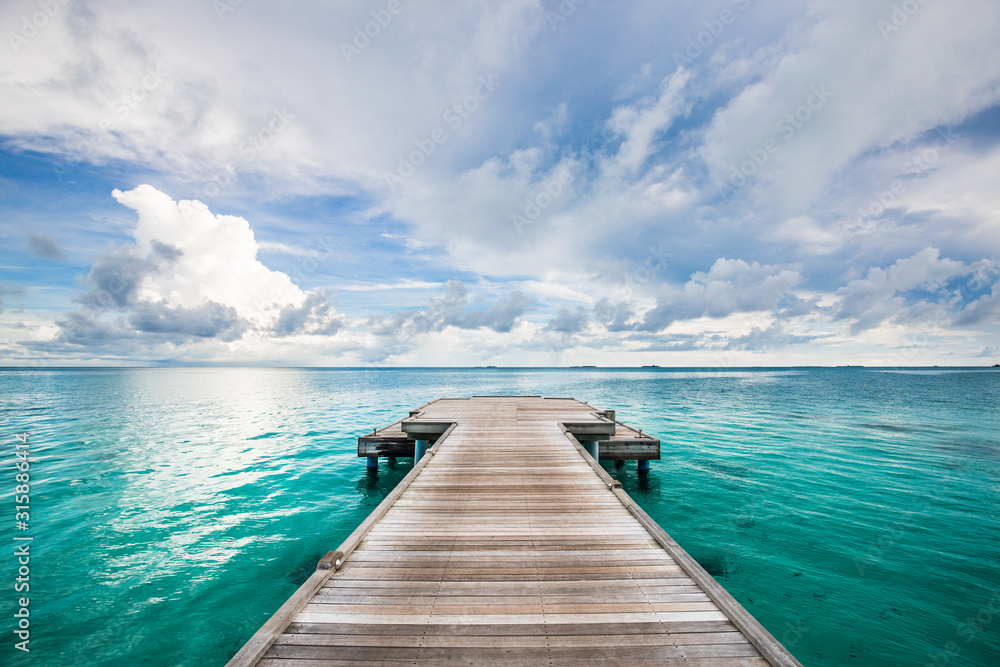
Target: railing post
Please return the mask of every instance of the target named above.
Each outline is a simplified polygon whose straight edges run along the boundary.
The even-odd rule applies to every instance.
[[[429,442],[428,440],[421,440],[419,439],[414,441],[414,466],[422,458],[428,448]]]

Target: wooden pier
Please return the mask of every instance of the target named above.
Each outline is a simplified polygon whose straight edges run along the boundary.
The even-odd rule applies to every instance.
[[[337,550],[327,554],[307,581],[230,661],[229,666],[314,667],[367,663],[500,664],[578,665],[588,663],[747,667],[769,665],[792,666],[800,664],[612,480],[594,458],[659,458],[659,441],[614,421],[614,414],[572,399],[529,397],[475,397],[471,399],[440,399],[411,412],[409,418],[359,439],[359,456],[392,456],[419,455],[411,472]]]

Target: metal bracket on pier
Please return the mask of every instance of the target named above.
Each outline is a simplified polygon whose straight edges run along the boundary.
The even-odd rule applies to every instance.
[[[329,551],[317,564],[317,570],[337,570],[342,565],[344,557],[343,551]]]

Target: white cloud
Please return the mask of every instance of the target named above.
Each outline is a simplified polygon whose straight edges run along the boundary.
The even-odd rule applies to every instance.
[[[527,276],[540,277],[538,267],[545,267],[544,273],[563,272],[570,283],[580,281],[580,263],[599,255],[609,236],[633,232],[661,223],[662,217],[685,211],[696,200],[683,168],[653,159],[662,149],[658,140],[689,107],[683,92],[691,74],[680,69],[663,78],[656,95],[617,105],[603,122],[615,149],[609,152],[594,147],[583,149],[554,146],[549,140],[549,125],[571,115],[561,103],[553,116],[546,116],[534,124],[543,136],[537,143],[516,148],[504,156],[493,156],[457,175],[457,187],[448,184],[456,175],[427,173],[410,183],[388,207],[399,218],[412,221],[425,237],[443,241],[455,263],[464,269],[504,277]]]
[[[293,246],[293,245],[275,241],[257,241],[258,248],[260,252],[304,257],[321,257],[323,253],[313,248],[306,248]]]
[[[370,291],[413,290],[421,290],[439,288],[443,285],[435,282],[404,280],[397,283],[371,283],[345,284],[340,287],[341,291],[355,291],[366,292]]]
[[[690,73],[680,68],[661,83],[661,95],[656,100],[644,100],[631,105],[624,105],[615,109],[608,122],[609,129],[624,138],[615,160],[616,166],[635,172],[646,162],[655,150],[655,141],[658,135],[668,129],[676,117],[685,111],[686,107],[683,90],[690,77]]]
[[[270,270],[256,259],[259,248],[247,220],[239,217],[213,214],[203,202],[187,200],[176,201],[147,184],[126,192],[114,190],[116,200],[138,212],[138,221],[132,233],[135,242],[108,249],[92,266],[85,283],[91,288],[76,299],[84,308],[62,316],[51,346],[109,346],[125,341],[137,346],[139,355],[164,344],[182,345],[199,341],[217,347],[218,343],[234,343],[249,335],[261,342],[272,336],[313,335],[330,336],[345,326],[327,292],[302,292],[285,273]]]
[[[967,326],[996,322],[1000,314],[1000,265],[988,260],[969,265],[959,261],[941,257],[938,248],[926,248],[913,256],[899,260],[887,269],[876,267],[870,268],[864,278],[853,280],[836,292],[841,299],[835,308],[834,319],[850,320],[852,332],[858,332],[876,327],[887,321],[908,322],[939,327],[954,325]]]
[[[353,27],[371,20],[370,7],[347,3],[306,3],[290,8],[239,6],[221,22],[211,3],[140,6],[120,0],[75,2],[63,7],[41,32],[5,62],[5,104],[0,105],[0,135],[13,136],[18,146],[65,155],[69,169],[84,161],[101,164],[116,158],[169,172],[174,179],[203,186],[232,165],[240,175],[264,174],[287,191],[328,192],[337,179],[381,184],[383,170],[394,168],[397,154],[442,123],[442,112],[471,93],[481,75],[500,75],[528,46],[545,23],[537,0],[493,1],[462,7],[441,0],[407,4],[404,11],[350,63],[339,46],[354,39]],[[294,121],[258,151],[253,141],[265,131],[275,112],[294,115]],[[24,5],[9,4],[0,9],[0,24],[20,25]],[[466,131],[450,141],[475,141],[478,135]],[[282,37],[294,34],[296,39],[282,44]]]
[[[567,128],[569,120],[568,109],[566,102],[561,102],[552,111],[549,117],[543,119],[535,123],[533,128],[540,136],[543,141],[547,143],[563,134]]]
[[[658,299],[656,307],[645,314],[641,328],[648,331],[661,331],[677,320],[697,319],[701,317],[722,318],[734,313],[763,311],[770,312],[779,312],[785,307],[797,305],[800,300],[789,292],[804,280],[799,267],[785,267],[719,258],[707,272],[695,272],[682,289],[666,288]]]
[[[365,346],[358,351],[364,361],[370,362],[421,363],[413,360],[413,355],[421,351],[429,355],[439,349],[442,340],[454,340],[455,331],[469,332],[467,341],[488,341],[493,348],[509,345],[511,340],[519,337],[525,324],[521,317],[532,308],[532,300],[516,289],[488,303],[482,296],[473,298],[468,288],[461,281],[449,280],[445,286],[445,294],[429,299],[426,307],[402,309],[388,315],[377,314],[364,323]],[[456,350],[450,350],[444,358],[436,356],[439,361],[451,365],[457,362]],[[479,347],[480,353],[486,353],[486,347]],[[489,355],[497,353],[495,348]]]
[[[409,337],[413,335],[442,330],[449,327],[464,329],[486,328],[501,333],[507,333],[515,326],[518,320],[531,306],[531,300],[519,291],[512,291],[508,296],[497,300],[484,308],[477,308],[470,304],[468,288],[460,281],[451,280],[447,282],[445,295],[430,300],[426,309],[414,309],[400,310],[391,316],[379,316],[372,320],[372,328],[377,334]]]
[[[286,274],[268,269],[257,258],[259,247],[248,222],[241,217],[213,214],[203,202],[188,200],[175,202],[166,194],[148,185],[141,185],[129,192],[113,191],[114,198],[138,213],[138,223],[133,233],[139,253],[149,255],[155,242],[169,245],[179,251],[179,256],[167,267],[149,274],[139,287],[139,301],[160,301],[170,306],[195,307],[210,301],[234,308],[240,317],[263,329],[272,325],[279,310],[287,305],[301,306],[307,297]]]
[[[791,47],[761,80],[745,89],[714,117],[701,151],[717,182],[732,183],[733,168],[746,164],[747,172],[756,171],[760,197],[796,214],[815,201],[832,177],[852,160],[869,150],[885,148],[941,125],[957,122],[1000,99],[1000,74],[994,64],[1000,60],[1000,45],[994,37],[994,28],[1000,20],[1000,5],[985,0],[922,3],[919,12],[897,33],[884,40],[876,22],[893,11],[891,3],[819,0],[810,4],[812,28],[789,42]],[[753,169],[754,154],[765,165]],[[771,139],[773,151],[760,152]],[[823,89],[831,95],[814,94]]]

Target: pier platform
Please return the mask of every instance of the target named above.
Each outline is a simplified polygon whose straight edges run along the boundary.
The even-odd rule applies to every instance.
[[[612,443],[623,451],[659,459],[659,441],[615,421],[613,414],[573,399],[530,397],[476,397],[469,399],[440,399],[411,412],[408,418],[359,439],[359,455],[391,456],[412,439],[413,469],[344,543],[321,560],[316,571],[229,662],[229,666],[312,667],[358,664],[524,665],[641,664],[736,667],[795,666],[801,664],[631,499],[595,460]]]
[[[445,421],[434,424],[432,415],[447,406],[438,406],[439,400],[411,411],[409,416],[383,428],[374,429],[372,433],[361,436],[358,440],[358,457],[368,457],[370,467],[377,467],[377,457],[413,457],[415,452],[415,442],[422,438],[433,443],[451,422]],[[599,441],[599,459],[620,462],[632,460],[646,462],[660,459],[660,441],[637,429],[615,421],[615,410],[600,410],[587,406],[588,412],[597,412],[602,421],[594,424],[580,424],[574,432],[582,441],[590,445]],[[639,470],[648,470],[648,465],[641,464]],[[550,401],[564,399],[544,399]]]

